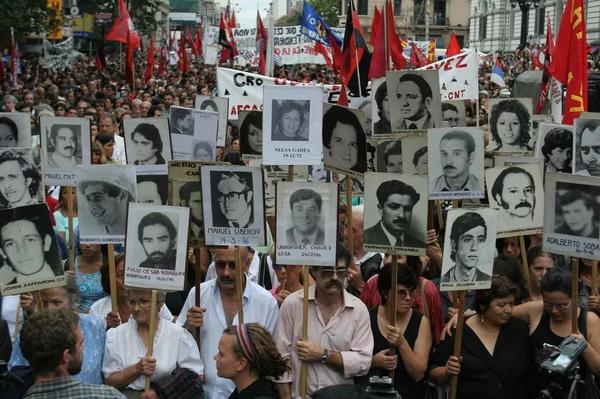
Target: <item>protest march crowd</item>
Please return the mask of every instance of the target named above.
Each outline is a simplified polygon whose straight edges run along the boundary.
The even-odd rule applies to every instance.
[[[579,111],[573,123],[559,124],[547,110],[535,112],[537,99],[512,96],[517,75],[534,68],[534,47],[496,59],[483,57],[478,63],[478,99],[444,101],[438,70],[397,70],[371,81],[364,97],[345,106],[323,100],[323,87],[346,84],[335,69],[325,65],[303,64],[276,67],[272,77],[301,84],[264,85],[264,105],[233,117],[216,79],[220,66],[204,64],[199,56],[182,71],[174,64],[163,75],[144,80],[141,66],[127,82],[118,57],[109,57],[100,69],[93,59],[78,60],[62,72],[50,70],[36,57],[21,57],[19,74],[6,73],[1,86],[0,136],[0,346],[0,398],[346,398],[600,398],[600,303],[598,265],[600,258],[600,116]],[[590,55],[586,61],[589,72],[600,70],[600,59]],[[255,66],[233,68],[251,74],[260,74]]]

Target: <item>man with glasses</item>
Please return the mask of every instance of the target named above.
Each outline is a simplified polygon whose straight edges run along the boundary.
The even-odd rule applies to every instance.
[[[286,231],[286,238],[287,244],[323,245],[325,240],[325,234],[323,229],[319,225],[321,218],[322,199],[320,194],[311,189],[307,189],[303,188],[293,192],[290,198],[290,207],[293,226]]]
[[[200,287],[200,306],[195,306],[196,287],[192,287],[179,315],[176,323],[185,327],[192,332],[199,328],[202,339],[200,355],[204,365],[204,383],[205,397],[213,399],[225,399],[229,398],[235,387],[232,381],[218,376],[214,357],[217,350],[222,331],[230,326],[239,324],[238,317],[238,303],[236,291],[237,286],[235,276],[236,272],[235,247],[215,247],[214,255],[216,278],[205,281]],[[242,304],[245,323],[257,323],[262,325],[274,336],[278,318],[278,309],[277,304],[271,293],[250,280],[246,274],[248,270],[248,263],[242,263],[242,285],[243,293]],[[246,248],[240,248],[242,258],[246,252]]]
[[[252,202],[253,198],[252,183],[252,175],[248,172],[240,172],[236,173],[228,172],[211,172],[220,174],[215,191],[213,185],[213,225],[216,227],[224,227],[247,228],[252,227],[255,223]]]
[[[310,268],[316,284],[309,286],[308,301],[308,317],[307,322],[310,327],[307,340],[302,339],[303,310],[303,298],[304,294],[302,290],[290,294],[281,305],[281,320],[277,325],[276,344],[283,358],[290,359],[292,372],[278,380],[278,390],[281,398],[299,397],[300,387],[300,371],[304,363],[307,368],[307,392],[310,396],[316,391],[326,386],[345,384],[353,384],[353,378],[367,373],[370,366],[374,342],[367,308],[360,300],[343,289],[351,260],[351,255],[347,249],[338,244],[338,252],[336,266]]]

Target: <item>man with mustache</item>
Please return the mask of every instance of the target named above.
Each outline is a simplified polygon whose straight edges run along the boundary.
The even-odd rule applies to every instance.
[[[166,215],[156,212],[152,212],[143,217],[138,225],[138,238],[145,252],[147,259],[140,263],[139,267],[169,270],[175,270],[176,260],[177,231],[172,221]]]
[[[80,126],[74,125],[55,124],[50,129],[48,146],[53,148],[53,151],[48,151],[48,166],[53,169],[63,169],[72,170],[76,165],[80,165],[82,161],[80,153],[78,149],[81,132],[80,131]]]
[[[487,238],[487,227],[485,221],[481,215],[475,212],[467,212],[456,218],[451,228],[450,238],[451,250],[450,257],[456,263],[448,271],[441,276],[440,283],[470,282],[491,281],[491,276],[483,272],[478,268],[480,256],[482,251],[485,247],[485,242]]]
[[[200,306],[195,306],[196,287],[192,287],[176,321],[178,325],[183,326],[193,333],[199,327],[202,340],[202,344],[200,348],[200,356],[204,365],[204,388],[206,398],[217,399],[228,399],[235,388],[233,381],[217,376],[215,356],[223,330],[233,325],[239,324],[237,312],[238,312],[237,286],[235,277],[236,271],[235,247],[215,247],[214,258],[216,278],[206,280],[200,287]],[[248,270],[248,263],[242,261],[242,285],[243,295],[242,302],[244,319],[244,323],[257,323],[263,326],[274,336],[279,314],[277,303],[271,293],[252,281],[247,274]],[[248,252],[246,247],[240,247],[241,258],[248,258]]]
[[[580,144],[579,151],[582,163],[585,169],[578,170],[577,174],[592,176],[600,176],[600,120],[582,119],[577,122],[577,131],[580,136]]]
[[[529,172],[519,167],[513,166],[502,170],[494,182],[491,189],[491,195],[500,208],[499,219],[499,231],[528,226],[533,220],[536,201],[535,194],[535,183],[533,178]]]
[[[433,185],[432,192],[478,191],[483,191],[483,186],[478,178],[470,173],[470,167],[473,161],[476,147],[474,138],[468,132],[459,130],[452,130],[445,134],[440,141],[440,158],[443,174],[436,178]]]
[[[398,180],[389,180],[381,184],[378,188],[376,193],[378,201],[378,207],[381,218],[378,223],[364,231],[364,243],[375,245],[424,248],[426,243],[413,235],[410,230],[413,208],[420,198],[419,194],[413,187]]]
[[[557,205],[558,213],[562,218],[563,222],[555,228],[555,233],[583,237],[598,239],[600,236],[600,228],[598,220],[598,215],[596,211],[598,204],[594,197],[579,189],[565,190],[564,194],[557,198]]]
[[[322,198],[318,193],[310,189],[303,188],[296,191],[290,196],[290,207],[293,226],[286,231],[286,239],[288,244],[323,245],[325,240],[325,231],[318,226],[321,219],[321,214]]]

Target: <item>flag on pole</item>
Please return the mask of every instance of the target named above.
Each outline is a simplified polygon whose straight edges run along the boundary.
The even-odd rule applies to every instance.
[[[127,44],[126,61],[125,69],[125,73],[126,81],[131,84],[134,85],[135,80],[134,79],[135,70],[134,57],[134,47],[128,40]]]
[[[338,46],[342,46],[343,40],[333,32],[330,26],[320,15],[317,11],[312,8],[308,2],[304,0],[303,7],[303,11],[301,33],[309,37],[313,40],[321,42],[324,45],[328,47],[330,42],[328,37],[328,33],[332,34]]]
[[[366,96],[367,92],[368,76],[371,58],[360,22],[351,0],[348,4],[343,49],[343,65],[342,70],[344,83],[353,95]]]
[[[456,36],[454,32],[452,32],[450,38],[448,46],[446,50],[446,57],[448,57],[456,55],[460,53],[461,51],[461,47]]]
[[[225,19],[224,15],[221,14],[220,26],[218,43],[222,46],[220,61],[222,63],[229,61],[233,66],[234,58],[238,53],[232,31],[230,26]]]
[[[503,66],[501,62],[500,58],[496,58],[495,64],[493,68],[492,67],[492,72],[490,78],[491,81],[500,87],[505,87],[504,75]]]
[[[549,67],[552,61],[554,46],[550,17],[548,15],[547,20],[546,43],[544,50],[540,52],[538,58],[542,58],[543,66],[543,74],[540,89],[540,93],[537,99],[534,111],[534,114],[539,114],[541,113],[547,98],[550,85],[549,84],[551,77]]]
[[[147,83],[151,80],[153,76],[155,57],[154,38],[151,34],[148,49],[147,62],[145,71],[144,76],[144,82]]]
[[[412,42],[411,45],[412,50],[411,54],[410,61],[414,68],[418,68],[426,66],[429,63],[427,58],[420,49],[415,43],[416,42]]]
[[[128,10],[124,0],[119,0],[119,14],[111,27],[105,36],[105,40],[116,41],[132,46],[134,48],[140,47],[140,37],[136,31]]]
[[[179,49],[178,53],[179,57],[179,64],[178,64],[180,71],[185,72],[187,72],[189,66],[188,55],[187,55],[185,35],[183,31],[182,30],[180,37]]]
[[[435,62],[435,58],[436,40],[435,38],[431,38],[429,41],[428,46],[428,53],[427,55],[428,63],[432,63]]]
[[[198,48],[196,42],[192,36],[190,30],[186,28],[185,33],[186,40],[190,48],[193,55],[197,57],[200,55],[201,49]]]
[[[579,114],[586,111],[588,106],[588,76],[585,16],[583,0],[568,0],[563,13],[554,50],[562,57],[553,57],[550,69],[552,75],[566,87],[566,93],[563,118],[563,124],[572,124]]]
[[[257,9],[257,18],[256,22],[257,26],[256,33],[256,51],[258,55],[258,62],[260,74],[265,75],[266,69],[266,53],[267,43],[268,39],[267,32],[261,19],[259,11]]]
[[[231,10],[231,15],[228,22],[230,23],[228,24],[231,30],[237,28],[237,21],[235,13],[235,10]]]
[[[381,27],[382,15],[380,10],[375,5],[374,13],[372,21],[371,29],[371,33],[369,41],[369,44],[375,48],[377,41],[381,31],[382,31]]]
[[[322,55],[325,60],[326,64],[330,67],[334,67],[328,50],[327,47],[322,44],[318,41],[315,41],[314,51],[317,53]]]
[[[106,66],[106,59],[104,51],[104,45],[102,41],[100,41],[97,54],[95,58],[95,65],[98,71],[102,71]]]
[[[200,28],[199,27],[196,31],[195,46],[198,52],[197,56],[202,56],[203,54],[203,48],[202,37],[202,33]]]
[[[387,41],[388,57],[390,57],[396,69],[404,69],[406,66],[406,61],[403,54],[402,44],[397,35],[395,30],[394,19],[394,14],[391,2],[388,0],[385,7],[382,17],[378,20],[378,26],[374,28],[376,33],[376,37],[371,36],[375,43],[373,54],[369,71],[369,78],[373,79],[385,76],[389,60],[386,60],[385,49],[386,44],[385,39],[385,24],[384,17],[387,21]]]
[[[13,87],[16,87],[18,83],[18,45],[14,39],[14,35],[11,27],[11,36],[10,57],[9,64],[10,68],[12,84]]]

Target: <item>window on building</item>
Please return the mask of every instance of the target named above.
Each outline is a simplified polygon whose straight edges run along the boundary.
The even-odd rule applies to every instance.
[[[487,19],[488,19],[487,15],[481,15],[479,19],[479,36],[480,40],[482,40],[486,39],[487,35]]]
[[[446,25],[446,0],[435,0],[434,4],[433,19],[433,24],[436,25]]]
[[[414,3],[414,21],[416,25],[424,25],[425,23],[425,0],[415,0]]]
[[[394,10],[394,15],[396,16],[400,16],[401,14],[401,0],[394,0],[393,4]]]
[[[358,15],[368,15],[368,0],[357,0],[357,4],[356,2],[357,7],[357,11]]]
[[[544,35],[545,19],[545,14],[546,12],[545,7],[539,7],[536,11],[536,25],[535,23],[536,28],[535,31],[536,35],[541,36],[539,35]]]

